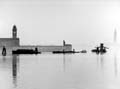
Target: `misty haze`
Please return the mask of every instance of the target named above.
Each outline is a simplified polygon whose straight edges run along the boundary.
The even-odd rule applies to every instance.
[[[118,0],[72,0],[0,0],[0,89],[119,89],[120,87],[120,54],[120,19],[120,1]]]

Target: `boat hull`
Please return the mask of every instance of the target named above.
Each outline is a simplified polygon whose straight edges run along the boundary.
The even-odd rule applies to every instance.
[[[104,49],[105,50],[100,50],[92,49],[94,50],[90,50],[93,52],[98,53],[105,53],[108,52]]]
[[[14,50],[13,49],[12,54],[40,54],[42,52],[38,52],[34,50],[30,49],[17,49],[19,50]]]

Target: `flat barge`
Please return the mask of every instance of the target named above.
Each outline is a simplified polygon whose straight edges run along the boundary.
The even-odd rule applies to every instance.
[[[42,52],[35,51],[37,50],[29,49],[16,49],[18,50],[14,50],[13,49],[12,54],[40,54]]]

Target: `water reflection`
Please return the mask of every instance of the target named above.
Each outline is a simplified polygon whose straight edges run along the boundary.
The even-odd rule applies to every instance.
[[[71,55],[67,54],[63,54],[63,72],[67,72],[65,71],[68,70],[68,69],[71,64]]]
[[[104,55],[100,55],[100,61],[101,67],[103,70],[104,62]]]
[[[118,73],[117,68],[117,56],[115,52],[114,57],[114,66],[115,70],[114,68],[115,72],[115,76],[117,77],[117,71]]]
[[[17,72],[19,60],[19,56],[17,55],[13,55],[12,58],[12,71],[13,81],[14,87],[17,87]]]
[[[7,56],[2,56],[0,62],[1,74],[2,72],[7,75],[6,77],[5,75],[6,81],[10,81],[10,85],[12,81],[13,87],[14,88],[5,88],[8,89],[27,89],[56,89],[56,87],[60,89],[65,89],[67,88],[63,86],[68,86],[69,89],[71,88],[86,89],[89,87],[91,88],[89,89],[109,89],[103,84],[108,84],[108,85],[116,83],[117,84],[113,86],[120,86],[115,82],[117,81],[119,82],[120,81],[117,77],[116,79],[115,76],[119,77],[119,61],[117,58],[120,56],[112,52],[112,54],[101,54],[95,55],[97,54],[89,55],[76,54],[72,55],[68,54],[62,55],[53,55],[51,54],[47,56],[43,54],[43,55],[31,56],[22,56],[22,57],[17,55]],[[19,74],[19,64],[23,65],[25,66],[21,66],[21,74]],[[8,76],[10,76],[9,78],[10,80],[7,79]],[[53,58],[54,56],[54,60],[49,58]],[[6,74],[6,71],[8,71],[8,74]],[[19,61],[19,56],[20,58],[21,61]],[[27,60],[22,60],[24,59],[29,59]],[[10,72],[12,74],[9,74],[9,70]],[[109,80],[114,80],[112,81],[107,81]],[[96,69],[96,65],[97,67],[97,72]],[[7,69],[7,70],[5,69],[6,67]],[[39,56],[39,60],[38,57],[38,56]],[[37,62],[36,60],[37,58]]]
[[[4,62],[6,61],[6,57],[4,55],[2,59],[3,59],[3,63]]]
[[[97,59],[96,57],[97,61],[97,65],[99,68],[99,63],[102,70],[104,66],[104,55],[102,54],[97,54]]]
[[[97,58],[97,67],[99,67],[99,63],[102,70],[104,69],[104,65],[108,64],[103,62],[106,60],[105,55],[107,54],[95,54],[97,55],[96,60]],[[117,52],[112,53],[113,55],[112,56],[112,60],[109,60],[113,62],[112,63],[114,67],[114,74],[116,78],[118,73],[118,69],[117,56]]]
[[[64,56],[63,54],[63,70],[65,73],[66,65],[65,54]]]

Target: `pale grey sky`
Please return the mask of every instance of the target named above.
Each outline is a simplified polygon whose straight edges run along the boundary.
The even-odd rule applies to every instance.
[[[13,25],[16,24],[18,29],[18,35],[20,38],[21,44],[35,44],[33,45],[41,44],[46,45],[57,44],[62,44],[62,40],[66,40],[68,42],[73,44],[74,45],[78,45],[82,43],[89,44],[89,43],[106,42],[112,42],[113,40],[113,34],[115,27],[117,30],[118,34],[120,34],[119,30],[120,28],[120,1],[116,0],[1,0],[0,3],[0,37],[11,37],[11,30]],[[119,41],[120,40],[120,36],[118,36]]]

